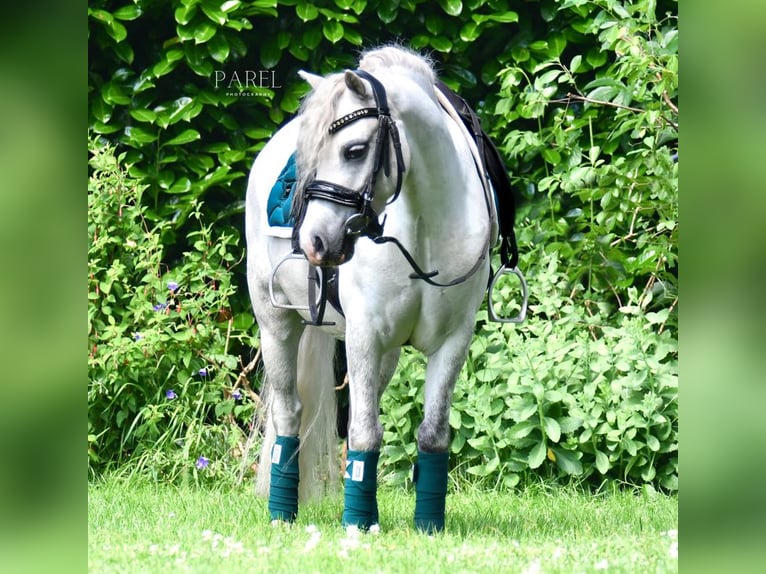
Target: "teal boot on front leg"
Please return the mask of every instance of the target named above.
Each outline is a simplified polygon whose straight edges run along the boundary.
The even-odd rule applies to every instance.
[[[298,437],[277,436],[272,449],[270,484],[268,507],[272,521],[293,522],[297,516],[298,508],[298,495],[299,473],[298,451],[299,441]]]
[[[432,534],[443,530],[445,523],[445,507],[447,490],[449,453],[429,453],[418,451],[418,460],[415,466],[413,479],[416,486],[416,501],[414,522],[416,529],[428,534]]]
[[[356,526],[361,529],[366,530],[378,522],[378,513],[376,493],[377,489],[377,466],[380,452],[376,451],[355,451],[349,450],[347,454],[345,478],[344,503],[344,510],[342,518],[343,527]]]

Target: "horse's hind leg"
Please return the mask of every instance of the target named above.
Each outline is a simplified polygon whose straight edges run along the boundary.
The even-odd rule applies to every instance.
[[[456,334],[428,358],[425,389],[424,419],[418,431],[418,459],[414,471],[414,480],[416,488],[415,527],[419,530],[429,533],[444,530],[450,442],[449,413],[455,382],[465,360],[472,331]]]

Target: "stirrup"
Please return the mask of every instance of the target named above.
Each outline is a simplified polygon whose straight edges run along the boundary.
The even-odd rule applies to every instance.
[[[508,268],[503,264],[493,277],[488,287],[488,311],[489,319],[494,322],[505,323],[522,323],[526,318],[528,303],[528,288],[524,276],[518,267]],[[494,287],[501,275],[517,275],[521,286],[522,294],[522,299],[521,308],[517,316],[508,318],[498,316],[494,309],[494,301],[492,296]]]
[[[271,304],[276,308],[309,312],[312,321],[302,321],[304,325],[323,326],[334,326],[335,322],[323,322],[324,315],[327,299],[326,287],[327,279],[322,269],[309,264],[308,289],[309,300],[307,305],[295,305],[288,302],[282,302],[278,301],[274,292],[274,282],[279,269],[287,260],[298,260],[308,262],[302,253],[288,252],[273,268],[269,280],[269,295]],[[315,287],[319,286],[318,293]]]

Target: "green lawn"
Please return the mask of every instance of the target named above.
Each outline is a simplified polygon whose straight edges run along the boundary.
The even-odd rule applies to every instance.
[[[268,524],[266,503],[247,490],[178,487],[112,480],[89,487],[89,573],[188,572],[210,573],[283,572],[293,574],[320,573],[461,573],[465,572],[552,573],[601,572],[650,573],[677,572],[677,498],[654,494],[616,493],[591,495],[568,489],[515,493],[482,492],[470,489],[452,493],[447,498],[447,532],[433,537],[417,534],[411,526],[415,495],[403,490],[382,489],[379,494],[381,533],[375,534],[347,533],[338,525],[343,503],[339,496],[301,508],[299,519],[292,527],[273,527]]]

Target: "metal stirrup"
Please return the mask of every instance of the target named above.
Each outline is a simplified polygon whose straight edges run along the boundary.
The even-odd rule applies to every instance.
[[[524,276],[518,267],[508,268],[503,264],[498,271],[493,277],[488,288],[488,314],[491,321],[502,323],[522,323],[526,317],[528,305],[528,288]],[[494,301],[492,295],[495,284],[501,275],[510,275],[508,274],[517,276],[521,285],[522,295],[522,301],[521,308],[517,316],[509,318],[498,316],[494,309]]]

